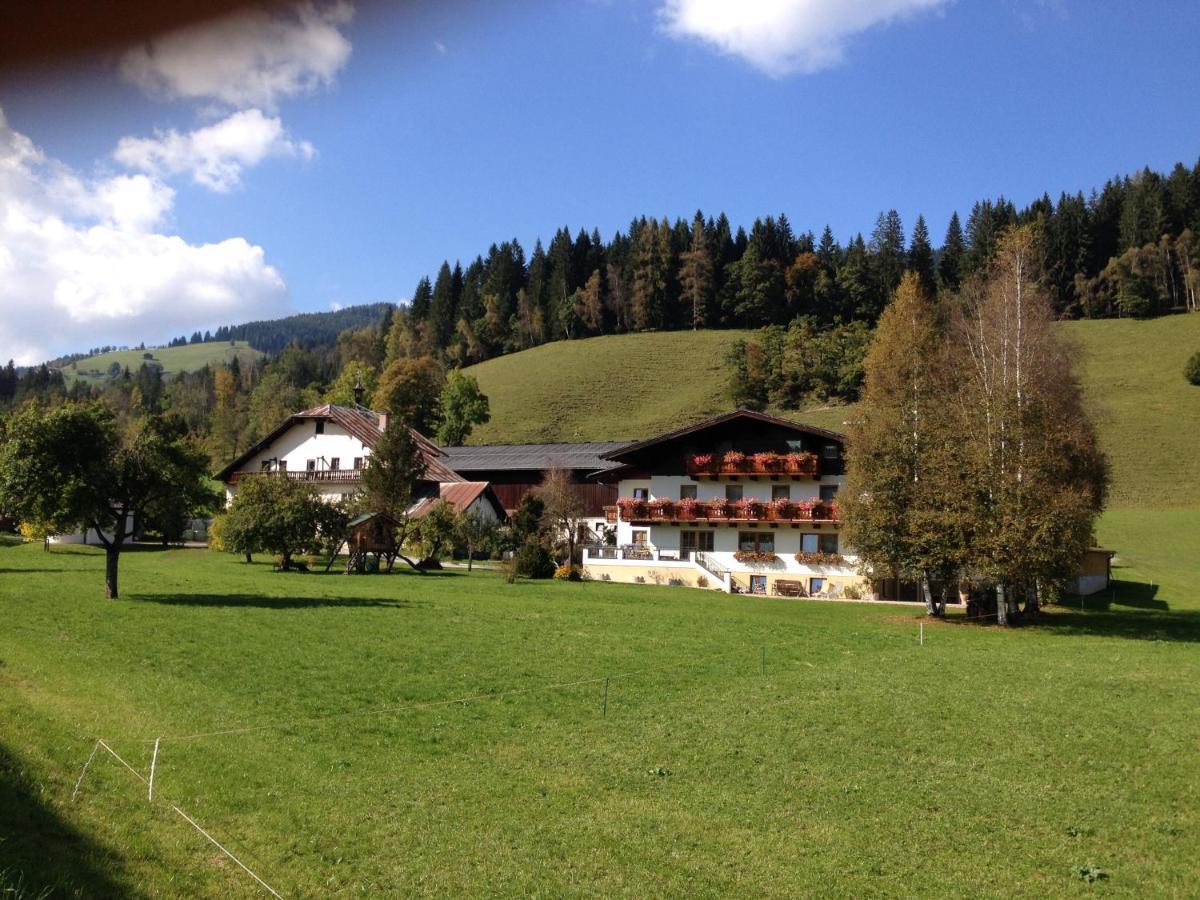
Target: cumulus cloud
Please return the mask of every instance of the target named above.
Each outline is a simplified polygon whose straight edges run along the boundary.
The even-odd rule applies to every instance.
[[[205,99],[238,108],[261,107],[272,109],[279,98],[309,93],[328,85],[350,57],[351,45],[341,30],[352,19],[353,9],[348,1],[326,4],[304,3],[289,9],[248,9],[226,17],[159,36],[126,52],[119,65],[124,78],[153,94],[172,99]]]
[[[724,0],[666,0],[659,11],[663,28],[672,37],[700,40],[727,54],[740,57],[767,74],[777,77],[797,73],[811,73],[841,63],[850,38],[873,27],[885,25],[903,17],[944,7],[950,0],[808,0],[745,0],[735,3]]]
[[[264,250],[239,237],[198,245],[155,229],[171,211],[173,191],[148,174],[87,178],[43,153],[28,137],[10,129],[0,109],[0,355],[28,365],[62,352],[103,343],[130,343],[161,338],[208,323],[220,323],[281,313],[286,309],[286,287],[279,273],[265,261]]]
[[[157,176],[188,174],[197,183],[216,191],[225,192],[240,185],[242,169],[258,163],[268,156],[312,157],[315,151],[309,142],[291,140],[279,118],[267,116],[258,109],[238,111],[217,123],[182,134],[176,130],[157,131],[154,138],[125,137],[121,139],[113,155],[117,161],[133,169]]]

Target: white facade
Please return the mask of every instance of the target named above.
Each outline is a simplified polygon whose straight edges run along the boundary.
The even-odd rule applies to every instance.
[[[361,470],[371,449],[332,420],[317,418],[303,418],[293,422],[290,427],[243,464],[240,470],[247,473],[284,469],[290,473],[313,472],[313,483],[323,498],[333,501],[347,498],[358,491],[358,477],[356,469]],[[236,493],[237,483],[226,483],[226,503],[231,502]]]
[[[608,580],[676,583],[732,591],[776,593],[775,582],[781,580],[811,596],[844,596],[848,593],[868,593],[855,567],[857,561],[852,549],[843,544],[837,523],[796,521],[760,521],[630,522],[622,516],[617,523],[616,548],[592,548],[584,560],[592,575]],[[844,480],[842,475],[824,475],[820,479],[780,476],[693,478],[687,475],[656,475],[620,480],[618,497],[679,502],[685,491],[699,502],[727,498],[727,486],[736,485],[742,499],[768,503],[782,494],[794,502],[834,499]],[[756,534],[758,546],[777,555],[772,562],[743,563],[735,557],[742,534]],[[815,565],[796,562],[797,552],[834,552],[844,559],[839,565]],[[693,539],[687,551],[682,549],[681,532],[707,535]],[[711,549],[693,550],[711,542]]]

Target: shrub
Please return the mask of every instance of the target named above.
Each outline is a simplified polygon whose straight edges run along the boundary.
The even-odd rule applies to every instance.
[[[703,575],[697,576],[696,583],[697,587],[702,588],[707,588],[709,583],[707,577]]]
[[[529,578],[549,578],[555,573],[555,566],[548,551],[536,535],[530,535],[517,553],[514,560],[514,571],[516,575]]]
[[[1186,379],[1193,385],[1200,386],[1200,350],[1192,355],[1185,366],[1184,373]]]
[[[579,570],[573,565],[564,564],[558,567],[554,572],[553,578],[557,580],[564,580],[577,582],[582,580]]]

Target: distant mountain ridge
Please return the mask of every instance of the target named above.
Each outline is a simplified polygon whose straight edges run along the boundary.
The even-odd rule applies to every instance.
[[[222,326],[214,332],[194,332],[190,338],[180,337],[173,340],[168,346],[214,342],[242,341],[267,354],[277,353],[293,343],[298,343],[310,349],[335,347],[339,333],[346,330],[354,330],[379,323],[394,305],[386,302],[350,306],[327,312],[303,313],[272,320],[258,320],[236,325]]]

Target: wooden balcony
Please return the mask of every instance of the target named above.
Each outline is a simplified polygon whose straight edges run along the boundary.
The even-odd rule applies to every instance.
[[[275,469],[270,471],[247,471],[235,472],[229,479],[231,483],[235,483],[243,477],[284,476],[296,481],[323,483],[355,483],[361,481],[362,469],[284,470]]]
[[[837,501],[773,501],[769,502],[748,500],[731,502],[724,500],[699,501],[691,500],[675,501],[661,500],[620,499],[614,509],[619,515],[620,520],[636,525],[701,523],[713,525],[722,523],[737,524],[750,523],[785,524],[796,526],[803,524],[824,524],[841,525]]]
[[[703,454],[691,456],[686,459],[686,472],[696,479],[740,478],[745,477],[751,480],[766,478],[775,480],[809,478],[819,478],[821,474],[821,461],[817,455],[810,453],[759,453],[747,455],[736,451],[724,454]]]

